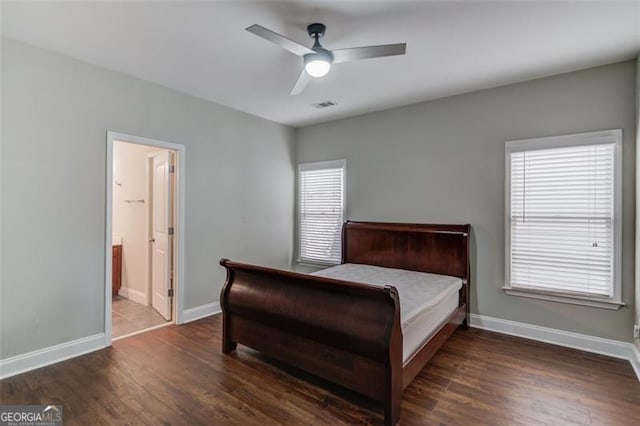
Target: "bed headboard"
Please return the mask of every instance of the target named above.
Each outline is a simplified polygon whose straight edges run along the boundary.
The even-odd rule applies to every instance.
[[[360,222],[347,221],[343,227],[343,243],[342,262],[374,265],[392,268],[434,273],[459,277],[468,282],[470,272],[469,255],[470,225],[442,224],[415,224]]]

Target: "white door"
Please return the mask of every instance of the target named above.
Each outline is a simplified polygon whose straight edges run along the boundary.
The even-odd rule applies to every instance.
[[[152,307],[167,320],[171,320],[172,312],[172,297],[169,292],[172,291],[172,237],[173,231],[171,189],[171,152],[164,151],[152,156],[152,211],[151,215],[152,243],[151,269],[152,289]]]

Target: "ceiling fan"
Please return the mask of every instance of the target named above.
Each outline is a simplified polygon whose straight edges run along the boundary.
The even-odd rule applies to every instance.
[[[332,64],[379,57],[399,55],[404,55],[406,50],[406,43],[371,46],[341,49],[329,50],[322,47],[318,40],[325,35],[326,27],[323,23],[314,23],[307,26],[307,32],[315,41],[312,47],[308,48],[282,35],[256,24],[249,26],[246,30],[279,46],[299,56],[303,57],[304,67],[289,95],[296,95],[302,92],[313,77],[317,78],[322,77],[328,73]]]

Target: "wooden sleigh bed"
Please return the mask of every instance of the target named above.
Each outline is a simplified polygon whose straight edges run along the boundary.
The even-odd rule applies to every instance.
[[[400,319],[400,304],[397,290],[391,283],[383,288],[352,282],[234,262],[227,259],[219,261],[227,270],[227,278],[221,292],[223,319],[222,352],[228,353],[236,349],[238,343],[248,346],[274,358],[352,390],[383,404],[385,424],[394,425],[398,422],[403,391],[460,324],[467,326],[469,318],[469,298],[470,276],[469,245],[470,225],[402,224],[363,222],[346,222],[343,228],[343,246],[342,263],[371,265],[459,277],[462,281],[457,308],[410,359],[403,361],[403,338]]]

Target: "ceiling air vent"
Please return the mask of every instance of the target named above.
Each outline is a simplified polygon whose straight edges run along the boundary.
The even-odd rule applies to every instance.
[[[330,107],[336,105],[336,103],[331,101],[326,101],[322,102],[313,104],[314,107],[320,109]]]

